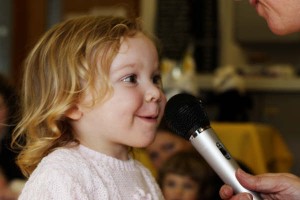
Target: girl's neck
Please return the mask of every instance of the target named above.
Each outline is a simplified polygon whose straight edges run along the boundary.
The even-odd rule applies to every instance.
[[[113,146],[114,148],[110,145],[109,147],[104,147],[106,146],[102,144],[96,145],[92,145],[81,141],[80,144],[88,148],[98,152],[115,158],[121,160],[127,160],[130,158],[129,155],[129,147],[122,145],[117,145]]]

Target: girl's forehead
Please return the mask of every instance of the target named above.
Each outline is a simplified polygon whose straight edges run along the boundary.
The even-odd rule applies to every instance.
[[[135,61],[136,62],[143,62],[147,60],[148,60],[152,62],[158,62],[158,57],[156,48],[154,44],[148,37],[141,33],[137,33],[132,37],[127,37],[122,40],[120,44],[120,47],[112,62],[111,69],[119,68],[119,66],[121,66],[126,65],[126,64],[134,66]]]

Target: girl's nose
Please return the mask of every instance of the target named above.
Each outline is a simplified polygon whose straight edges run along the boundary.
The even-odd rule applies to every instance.
[[[155,85],[151,85],[151,87],[150,85],[148,89],[147,87],[147,93],[146,91],[145,98],[146,102],[150,103],[151,102],[160,102],[162,98],[163,92],[162,94],[162,90]]]
[[[174,192],[174,196],[178,197],[176,198],[181,198],[183,193],[183,189],[179,186],[178,185],[175,189],[174,187],[174,191],[172,192]]]

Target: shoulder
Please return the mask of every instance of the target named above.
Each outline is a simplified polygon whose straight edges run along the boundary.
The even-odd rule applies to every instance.
[[[91,165],[89,165],[75,148],[62,148],[54,151],[44,158],[42,160],[34,171],[29,178],[22,192],[21,197],[27,200],[26,196],[33,196],[37,199],[62,199],[59,197],[63,197],[63,199],[92,199],[95,194],[94,187],[95,189],[95,183],[101,189],[100,195],[98,192],[96,197],[100,197],[102,194],[106,197],[106,191],[104,186],[100,178],[96,178],[97,174],[94,171]],[[97,183],[96,183],[94,179],[97,179]]]
[[[140,161],[136,160],[134,160],[135,162],[136,167],[145,175],[151,177],[153,177],[152,174],[148,168],[143,165]]]
[[[94,176],[93,175],[93,168],[90,162],[85,159],[79,152],[77,147],[73,147],[71,148],[59,148],[52,152],[41,160],[41,161],[31,176],[35,178],[36,174],[44,174],[44,176],[55,177],[56,174],[59,179],[67,177],[71,177],[74,179],[80,179]]]

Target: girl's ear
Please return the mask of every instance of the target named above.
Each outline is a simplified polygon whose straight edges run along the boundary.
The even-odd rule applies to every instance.
[[[77,105],[75,105],[72,107],[66,112],[65,116],[73,120],[78,120],[82,117],[83,113],[82,112]]]

